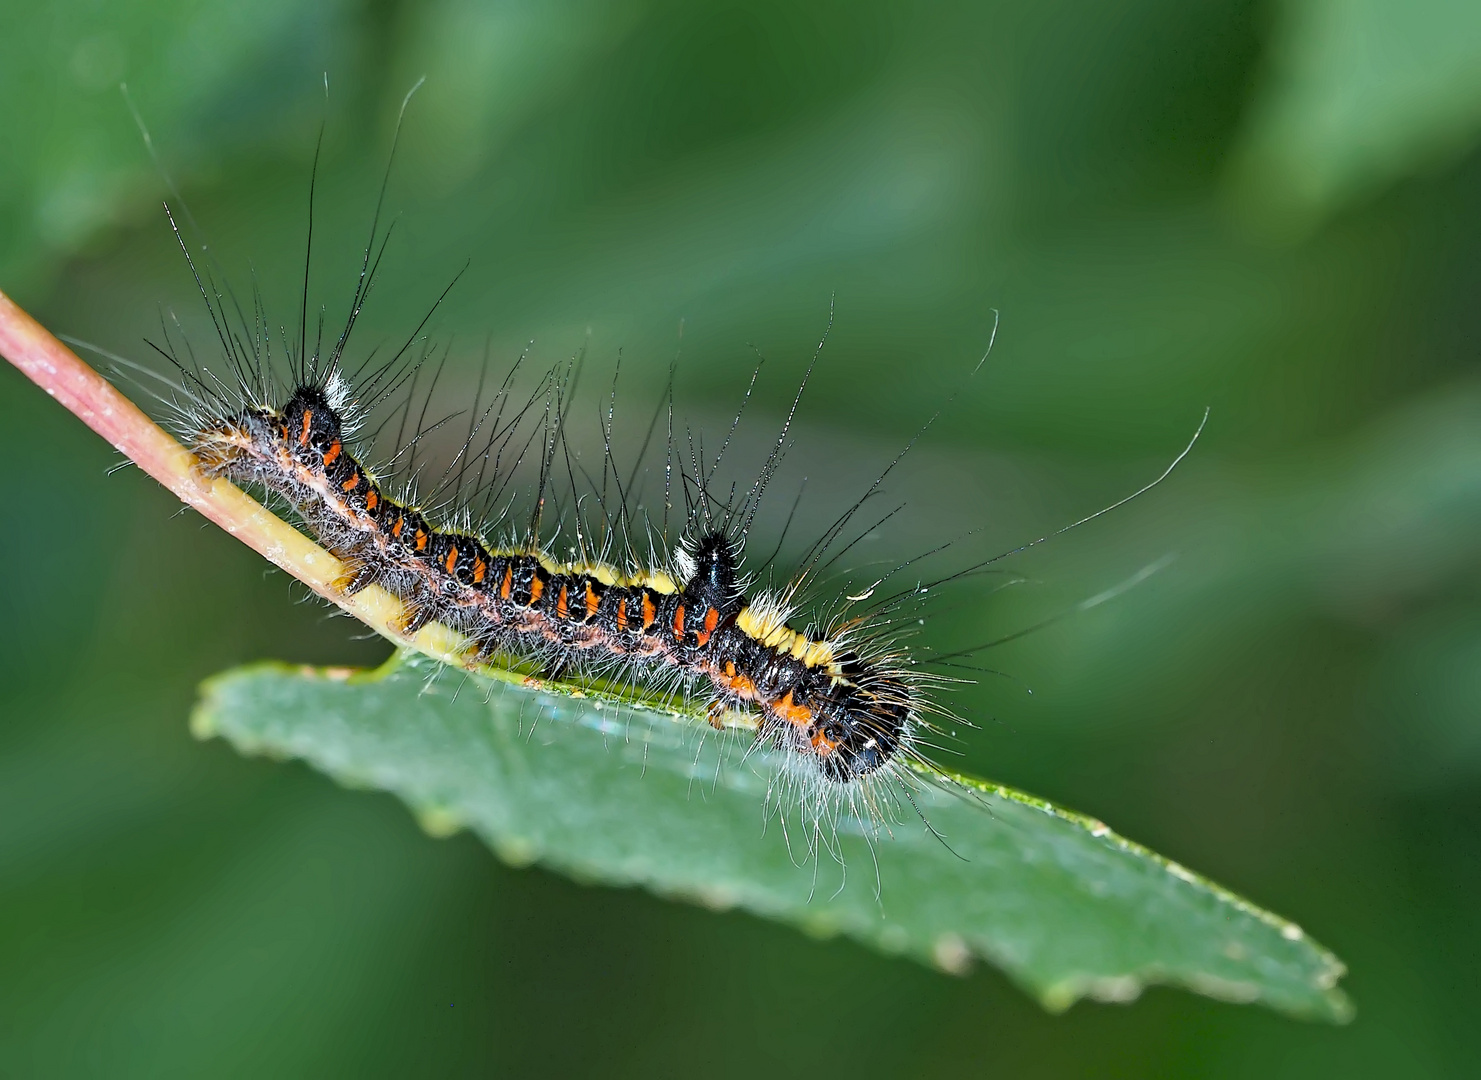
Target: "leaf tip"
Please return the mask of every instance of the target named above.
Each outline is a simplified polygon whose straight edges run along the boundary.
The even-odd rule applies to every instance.
[[[1329,1018],[1332,1023],[1339,1025],[1345,1025],[1351,1022],[1355,1017],[1356,1011],[1355,1006],[1351,1000],[1342,990],[1333,988],[1326,996],[1329,1009]]]
[[[205,741],[215,737],[220,733],[215,715],[207,706],[203,699],[191,712],[188,723],[191,735],[197,740]]]

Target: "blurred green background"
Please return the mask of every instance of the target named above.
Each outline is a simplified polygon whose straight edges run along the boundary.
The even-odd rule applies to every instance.
[[[472,264],[436,323],[458,385],[489,340],[495,355],[623,357],[626,400],[651,403],[683,330],[680,412],[708,428],[729,415],[759,347],[770,359],[751,418],[760,439],[782,413],[837,294],[837,324],[804,410],[793,472],[819,492],[811,523],[866,481],[961,383],[1003,313],[991,361],[955,398],[897,486],[912,508],[887,541],[900,554],[979,526],[962,559],[1031,539],[1121,496],[1160,471],[1211,404],[1209,429],[1189,461],[1155,494],[1015,561],[1035,585],[941,609],[926,638],[940,648],[1013,632],[1174,553],[1172,566],[1123,598],[995,651],[986,660],[1016,677],[961,688],[964,766],[1092,814],[1300,923],[1348,962],[1357,1021],[1332,1029],[1158,989],[1129,1007],[1085,1004],[1052,1018],[989,969],[961,980],[759,921],[504,867],[467,835],[434,842],[390,796],[342,791],[304,767],[241,759],[186,732],[196,682],[223,667],[265,657],[364,664],[385,653],[134,471],[106,476],[112,452],[8,367],[0,371],[4,577],[0,606],[0,1071],[14,1076],[567,1075],[1463,1076],[1475,1065],[1481,993],[1481,376],[1475,364],[1481,260],[1481,6],[1444,0],[1305,0],[1009,4],[524,2],[4,3],[0,8],[0,286],[54,328],[142,360],[162,308],[200,317],[159,201],[167,194],[116,86],[126,79],[167,169],[239,286],[253,267],[278,320],[293,320],[309,170],[321,121],[319,295],[336,311],[348,294],[402,94],[420,76],[390,191],[398,226],[362,344],[407,328],[466,259]]]

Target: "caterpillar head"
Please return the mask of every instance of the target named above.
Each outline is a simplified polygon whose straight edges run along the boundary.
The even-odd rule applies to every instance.
[[[318,459],[342,438],[342,424],[337,411],[324,391],[315,386],[310,385],[297,388],[282,411],[280,437],[284,438],[295,454],[303,460]]]
[[[906,688],[893,679],[878,677],[863,685],[850,684],[845,693],[831,697],[821,709],[809,734],[819,769],[826,779],[840,783],[846,783],[874,772],[893,760],[907,740],[912,710]]]

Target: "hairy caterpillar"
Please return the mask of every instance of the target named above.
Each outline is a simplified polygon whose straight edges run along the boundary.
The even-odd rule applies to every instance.
[[[580,507],[574,514],[575,550],[563,551],[542,529],[542,514],[565,442],[574,363],[547,371],[535,392],[511,410],[510,373],[489,407],[473,399],[467,438],[424,502],[415,491],[420,473],[407,462],[430,429],[419,421],[382,470],[372,465],[363,430],[371,414],[413,382],[432,354],[416,348],[427,319],[389,359],[348,363],[347,348],[384,252],[378,206],[345,327],[326,349],[322,334],[310,345],[307,272],[297,335],[282,334],[288,374],[282,377],[260,299],[249,321],[233,298],[234,319],[208,268],[204,276],[171,218],[217,334],[220,356],[202,365],[167,325],[158,350],[176,369],[163,399],[203,472],[278,496],[346,569],[335,588],[348,596],[377,584],[402,602],[401,630],[409,635],[433,620],[458,632],[468,643],[468,663],[522,663],[545,673],[578,672],[635,688],[699,698],[716,728],[727,710],[751,714],[759,740],[781,751],[821,806],[842,796],[877,818],[881,785],[934,773],[924,754],[932,714],[950,716],[925,691],[942,677],[922,670],[901,642],[898,615],[920,605],[927,589],[914,584],[880,595],[880,587],[918,560],[906,560],[862,590],[837,598],[823,626],[797,625],[797,594],[831,546],[851,547],[844,531],[895,464],[813,545],[802,572],[780,591],[756,590],[743,556],[750,525],[786,444],[801,388],[769,457],[742,500],[712,485],[739,414],[713,460],[693,448],[678,471],[687,513],[677,541],[668,537],[669,475],[674,469],[671,377],[662,542],[648,528],[646,560],[636,556],[642,530],[612,461],[610,410],[604,429],[603,489],[611,470],[617,500],[600,499],[602,543],[591,553]],[[508,507],[481,529],[509,488],[507,450],[515,467],[530,457],[540,468],[529,525],[511,528]],[[932,586],[966,577],[1002,555],[939,578]],[[946,661],[978,650],[969,649],[934,658]]]
[[[333,362],[298,385],[281,408],[260,403],[209,423],[196,433],[194,449],[208,473],[272,490],[291,504],[317,539],[348,566],[341,587],[348,594],[377,583],[405,602],[404,630],[410,634],[432,619],[456,629],[471,641],[478,658],[535,656],[554,669],[615,662],[632,673],[667,669],[689,684],[706,685],[714,718],[729,707],[756,708],[762,737],[813,760],[821,776],[843,784],[873,773],[910,748],[921,711],[908,675],[834,637],[813,639],[787,625],[786,611],[772,596],[747,597],[737,540],[720,527],[699,533],[672,553],[675,572],[585,560],[558,561],[534,542],[492,544],[473,532],[441,527],[403,497],[390,495],[345,442],[349,390]]]

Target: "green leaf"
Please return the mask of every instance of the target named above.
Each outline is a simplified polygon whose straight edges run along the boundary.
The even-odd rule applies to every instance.
[[[1282,215],[1288,224],[1305,225],[1394,180],[1463,154],[1481,133],[1481,5],[1468,0],[1287,0],[1276,40],[1266,92],[1254,110],[1240,167],[1251,193],[1257,192],[1267,215]]]
[[[244,752],[303,759],[346,785],[384,789],[402,797],[434,836],[468,826],[511,863],[539,862],[591,882],[645,886],[662,895],[779,918],[820,936],[842,934],[959,974],[977,957],[997,965],[1050,1009],[1061,1010],[1080,998],[1129,1001],[1150,983],[1173,984],[1228,1001],[1261,1003],[1294,1015],[1340,1022],[1350,1011],[1337,983],[1345,967],[1298,928],[1113,833],[1105,825],[1009,789],[963,778],[960,790],[927,782],[914,798],[937,839],[906,804],[876,839],[867,825],[843,814],[819,857],[808,859],[808,831],[791,811],[787,827],[766,809],[779,762],[763,752],[745,756],[742,737],[595,695],[575,697],[454,672],[408,654],[369,674],[263,665],[227,672],[208,681],[191,725],[198,736],[222,735]]]

